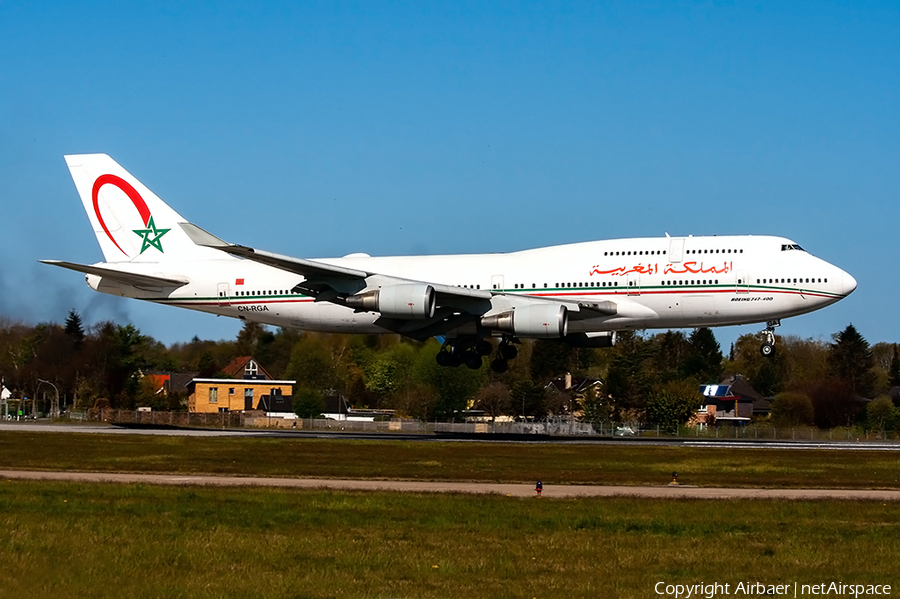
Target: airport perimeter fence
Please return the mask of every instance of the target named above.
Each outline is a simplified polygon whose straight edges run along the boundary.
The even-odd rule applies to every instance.
[[[888,432],[869,430],[859,426],[824,429],[806,426],[776,427],[766,422],[754,422],[736,426],[732,425],[680,427],[676,430],[667,431],[663,427],[638,423],[600,423],[596,426],[571,418],[549,418],[534,421],[464,422],[427,422],[409,419],[397,419],[377,421],[285,418],[241,412],[201,413],[105,409],[101,411],[73,412],[65,414],[66,419],[91,421],[122,425],[224,428],[265,428],[380,433],[491,435],[507,435],[522,436],[533,435],[595,438],[599,437],[630,438],[676,438],[709,440],[808,441],[858,442],[869,441],[900,441],[900,435],[895,431]]]

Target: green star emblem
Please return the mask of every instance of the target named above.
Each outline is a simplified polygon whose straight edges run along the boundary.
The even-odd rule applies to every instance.
[[[162,252],[163,250],[160,239],[165,234],[171,230],[169,229],[157,229],[152,216],[151,216],[147,224],[148,228],[140,230],[133,230],[134,233],[142,237],[142,246],[140,252],[141,254],[147,249],[152,246]]]

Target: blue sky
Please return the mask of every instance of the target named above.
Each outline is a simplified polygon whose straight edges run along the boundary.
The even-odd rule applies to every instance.
[[[860,286],[851,297],[821,312],[786,320],[778,333],[825,339],[851,322],[872,342],[900,342],[896,237],[900,199],[900,10],[896,3],[605,3],[593,2],[447,3],[11,3],[0,0],[0,245],[6,258],[0,270],[0,315],[29,322],[62,321],[73,307],[90,323],[105,319],[128,321],[165,343],[200,338],[232,338],[240,322],[93,293],[76,274],[39,264],[39,258],[94,262],[102,259],[62,157],[66,153],[107,152],[188,219],[230,241],[303,257],[333,256],[362,251],[375,255],[504,251],[593,239],[662,235],[782,234],[855,275]],[[725,348],[738,334],[760,330],[757,325],[716,330]]]

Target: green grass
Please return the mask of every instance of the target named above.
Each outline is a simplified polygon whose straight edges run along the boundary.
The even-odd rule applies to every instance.
[[[683,484],[735,487],[900,488],[900,456],[893,452],[860,451],[702,448],[597,444],[458,443],[452,442],[327,440],[280,438],[223,437],[219,438],[0,431],[0,469],[70,470],[301,477],[374,478],[420,480],[462,480],[496,482],[533,482],[539,479],[551,484],[647,485],[668,483],[674,470]]]
[[[900,556],[900,529],[896,505],[875,502],[731,501],[512,498],[495,495],[484,496],[304,491],[255,488],[186,488],[139,485],[81,484],[2,480],[0,490],[0,595],[8,597],[349,597],[649,597],[657,581],[677,583],[759,581],[765,583],[839,581],[900,585],[896,559]]]

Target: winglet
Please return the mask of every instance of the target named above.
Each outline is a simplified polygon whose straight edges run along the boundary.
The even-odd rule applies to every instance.
[[[232,245],[199,227],[189,222],[180,222],[179,225],[195,245],[218,249],[222,249]]]

